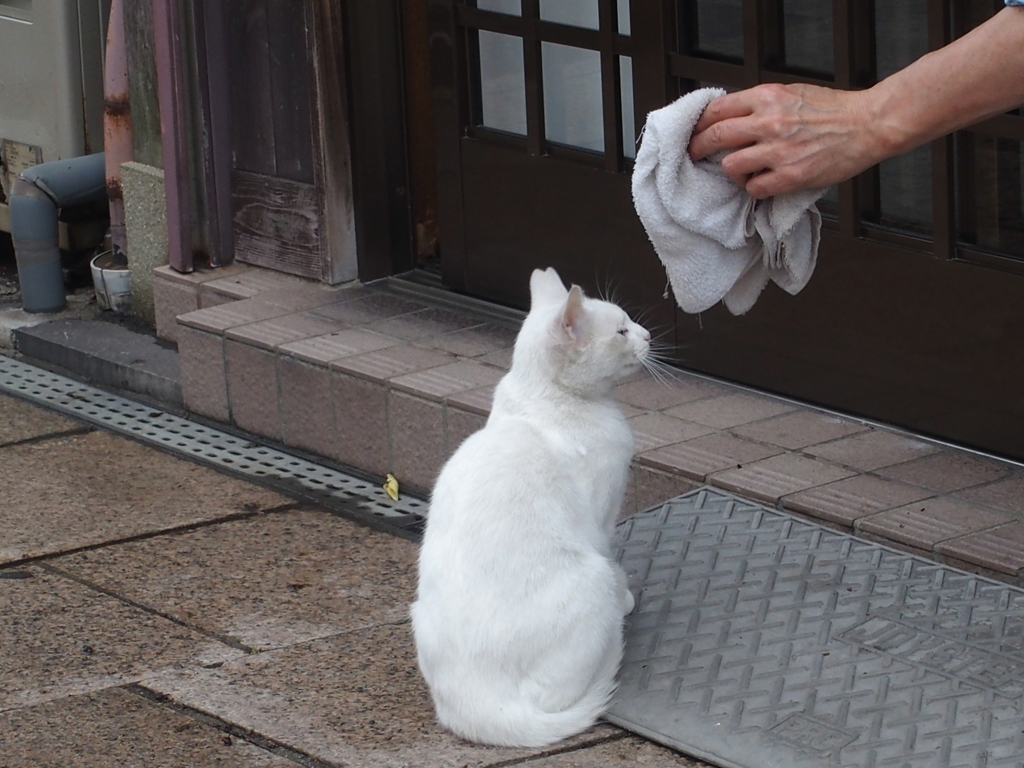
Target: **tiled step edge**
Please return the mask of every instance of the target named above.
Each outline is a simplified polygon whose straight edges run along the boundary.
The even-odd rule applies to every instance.
[[[225,277],[194,281],[195,300],[179,304],[192,310],[176,316],[175,331],[181,357],[183,397],[189,410],[380,476],[391,472],[407,487],[426,494],[443,463],[464,438],[485,424],[493,386],[508,367],[510,340],[514,331],[480,319],[388,294],[386,289],[352,285],[333,289],[242,270]],[[625,515],[706,484],[736,493],[825,524],[1014,583],[1024,583],[1024,492],[1024,473],[1016,466],[679,371],[669,383],[637,378],[620,386],[617,393],[638,440]],[[155,282],[160,317],[161,275]],[[236,286],[235,300],[220,291]]]

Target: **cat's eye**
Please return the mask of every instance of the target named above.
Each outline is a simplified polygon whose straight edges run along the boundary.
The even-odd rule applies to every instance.
[[[628,328],[623,328],[618,330],[618,334],[625,336],[628,335]]]

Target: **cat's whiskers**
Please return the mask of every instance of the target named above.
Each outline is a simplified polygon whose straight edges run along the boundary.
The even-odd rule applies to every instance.
[[[643,366],[653,378],[661,384],[668,386],[670,382],[681,380],[675,369],[668,361],[668,356],[672,348],[668,345],[662,346],[652,343],[647,354],[640,360]]]

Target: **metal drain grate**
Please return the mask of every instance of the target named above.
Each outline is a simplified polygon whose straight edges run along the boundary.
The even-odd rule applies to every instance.
[[[0,390],[76,418],[263,484],[312,501],[361,519],[414,533],[422,531],[427,502],[405,496],[394,502],[373,483],[293,455],[280,451],[101,390],[5,356],[0,356]]]
[[[623,521],[618,528],[618,555],[639,601],[628,619],[621,682],[608,719],[624,727],[713,762],[736,767],[949,768],[1024,767],[1024,590],[1000,583],[818,526],[721,492],[705,488]]]

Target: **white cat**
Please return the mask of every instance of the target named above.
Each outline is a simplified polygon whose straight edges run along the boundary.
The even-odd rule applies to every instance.
[[[633,451],[633,436],[611,393],[613,384],[645,363],[651,335],[613,304],[585,297],[577,285],[568,292],[555,270],[534,271],[530,281],[531,307],[516,341],[511,369],[497,386],[492,411],[484,428],[467,439],[445,465],[434,488],[420,557],[418,595],[412,607],[412,623],[420,668],[430,688],[440,723],[461,736],[479,743],[539,748],[590,727],[608,706],[622,654],[622,619],[635,605],[620,567],[611,559],[610,538],[621,506]]]

